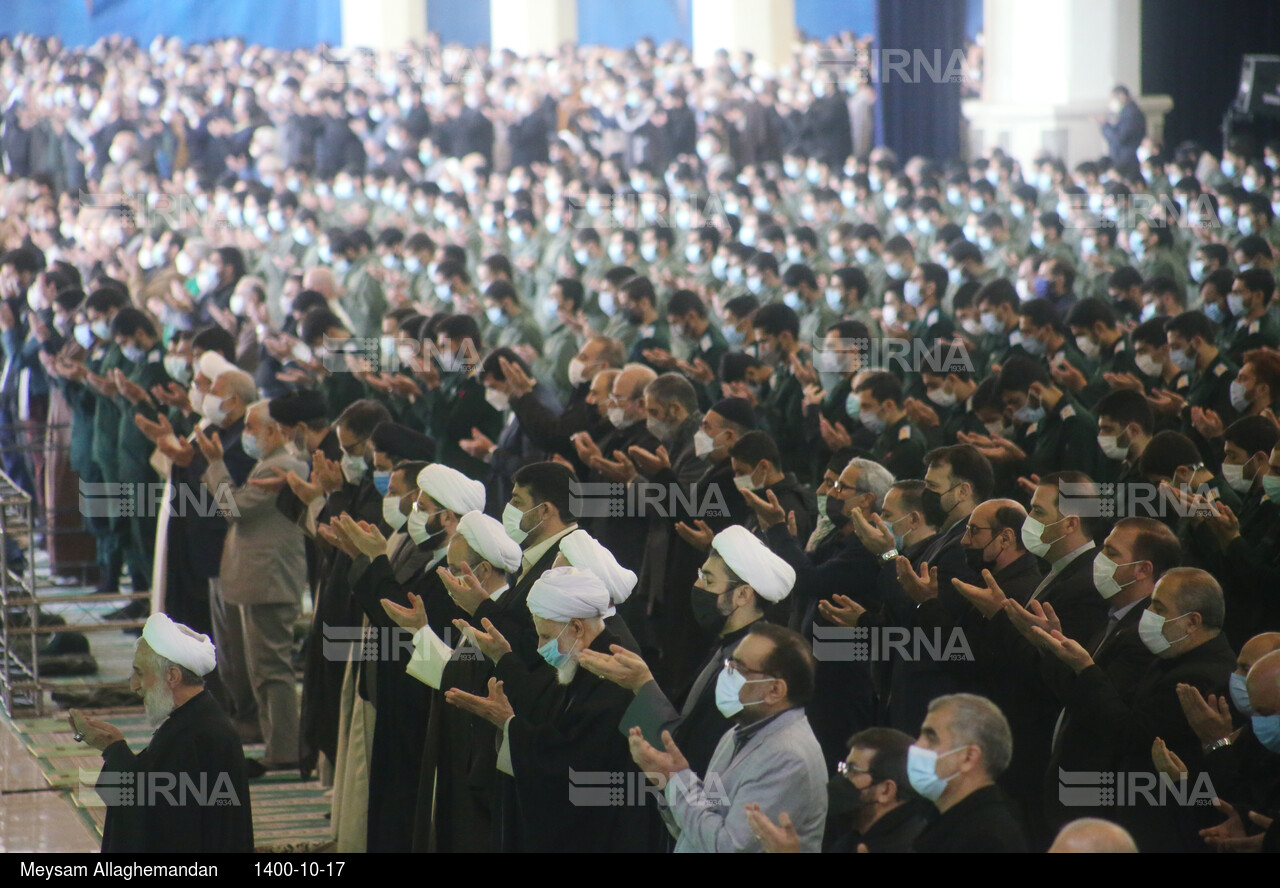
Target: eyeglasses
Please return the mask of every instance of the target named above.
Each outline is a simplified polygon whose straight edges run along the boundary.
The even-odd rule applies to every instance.
[[[838,495],[844,492],[857,492],[856,485],[846,485],[838,480],[831,483],[828,488],[829,493]]]
[[[859,774],[870,774],[869,769],[861,768],[850,764],[847,760],[842,760],[836,763],[837,774],[846,778],[850,778]]]
[[[972,536],[981,531],[989,531],[994,532],[994,528],[972,524],[968,524],[966,527],[966,533]]]
[[[773,679],[774,677],[762,672],[747,667],[732,658],[726,658],[723,662],[723,667],[726,672],[730,674],[745,674],[750,673],[763,676],[768,679]]]

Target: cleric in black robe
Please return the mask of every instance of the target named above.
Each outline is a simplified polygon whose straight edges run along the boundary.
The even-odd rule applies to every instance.
[[[254,848],[249,786],[241,743],[228,717],[204,686],[204,677],[216,666],[214,647],[210,639],[174,622],[161,613],[149,617],[135,651],[130,688],[143,695],[146,714],[156,729],[149,745],[135,755],[116,726],[73,711],[70,719],[76,739],[103,751],[103,766],[95,788],[107,807],[102,846],[103,853],[185,853],[252,852]]]
[[[498,768],[514,777],[517,803],[515,830],[503,835],[502,851],[577,852],[650,851],[650,818],[653,814],[641,775],[630,758],[627,740],[617,732],[617,724],[630,702],[631,693],[578,668],[575,652],[585,649],[607,652],[618,640],[604,627],[603,616],[610,603],[606,586],[591,572],[567,567],[548,570],[532,587],[527,601],[538,635],[538,648],[546,665],[529,670],[500,635],[478,640],[488,656],[496,658],[495,677],[485,698],[454,690],[447,691],[446,702],[476,713],[501,729]]]

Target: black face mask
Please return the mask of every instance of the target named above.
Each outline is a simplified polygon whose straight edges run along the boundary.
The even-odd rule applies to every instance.
[[[941,530],[948,517],[949,513],[942,505],[942,494],[925,488],[921,493],[922,510],[925,521],[929,526]]]
[[[837,497],[829,497],[826,503],[826,515],[837,528],[841,528],[850,523],[851,519],[843,513],[844,505],[844,501]]]
[[[719,635],[731,614],[720,613],[719,604],[720,596],[699,587],[694,587],[691,592],[690,603],[694,618],[698,626],[713,635]]]
[[[629,324],[636,326],[641,326],[644,321],[644,312],[637,310],[628,310],[626,313],[626,318]]]
[[[830,779],[827,786],[828,794],[828,818],[846,816],[857,812],[863,805],[863,792],[853,785],[846,776],[836,775]]]
[[[984,554],[986,547],[970,548],[965,550],[965,555],[967,566],[975,573],[980,575],[982,570],[990,567],[995,562],[990,562],[985,559]]]

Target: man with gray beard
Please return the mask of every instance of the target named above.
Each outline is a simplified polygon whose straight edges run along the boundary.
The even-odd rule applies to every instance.
[[[102,846],[103,853],[251,852],[254,846],[248,780],[240,741],[229,719],[204,687],[204,678],[216,664],[214,646],[207,636],[199,634],[159,613],[149,617],[135,651],[130,687],[143,695],[146,715],[156,729],[148,746],[137,754],[130,750],[119,727],[73,710],[69,713],[76,740],[103,751],[103,766],[95,788],[107,807]]]

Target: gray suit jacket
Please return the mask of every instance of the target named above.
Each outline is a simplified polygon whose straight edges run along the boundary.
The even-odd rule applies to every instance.
[[[698,780],[690,769],[672,776],[666,787],[662,817],[677,840],[675,852],[758,852],[764,850],[746,822],[745,805],[754,801],[775,824],[783,812],[789,815],[797,831],[803,852],[820,852],[827,812],[827,770],[819,744],[801,707],[783,712],[754,732],[734,755],[736,728],[725,733],[717,747],[704,780]]]
[[[229,528],[221,558],[222,595],[227,602],[234,604],[273,604],[300,603],[303,591],[307,586],[307,570],[303,531],[276,508],[277,493],[247,484],[236,488],[222,461],[209,465],[202,480],[216,493],[216,501],[227,506]],[[308,466],[281,447],[258,462],[248,480],[273,478],[275,468],[307,476]]]

